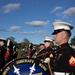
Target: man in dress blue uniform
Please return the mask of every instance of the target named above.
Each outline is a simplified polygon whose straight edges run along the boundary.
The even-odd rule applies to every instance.
[[[0,70],[4,67],[5,63],[5,61],[4,57],[7,49],[6,48],[6,40],[4,38],[0,38]]]
[[[55,51],[55,54],[54,55],[52,65],[53,63],[53,71],[55,75],[69,75],[70,74],[75,75],[74,73],[75,71],[75,53],[74,49],[69,46],[68,41],[71,35],[71,29],[73,29],[73,26],[71,24],[64,22],[55,22],[52,24],[54,28],[54,32],[52,34],[54,38],[54,40],[56,43],[57,45],[58,43],[58,47]]]

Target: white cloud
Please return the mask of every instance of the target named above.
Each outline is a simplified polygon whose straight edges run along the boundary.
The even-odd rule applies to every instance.
[[[34,35],[42,34],[44,32],[42,31],[36,31],[30,32],[32,31],[28,32],[30,31],[23,31],[25,32],[20,32],[18,33],[23,34]]]
[[[63,8],[61,7],[55,7],[50,13],[56,12],[57,10],[61,10]]]
[[[75,16],[75,7],[72,7],[68,9],[61,13],[64,15],[63,18],[68,18],[74,16]]]
[[[21,3],[20,5],[20,3],[16,3],[12,4],[8,4],[4,6],[3,7],[3,11],[4,13],[8,13],[19,8],[20,8]]]
[[[30,22],[25,22],[25,24],[35,26],[44,26],[49,24],[49,21],[44,22],[46,21],[32,21]]]
[[[0,28],[0,31],[5,32],[12,32],[17,34],[21,34],[30,35],[36,35],[43,36],[44,35],[44,31],[41,30],[37,31],[22,31],[24,32],[19,31],[20,27],[18,26],[12,26],[12,27],[8,29],[4,29]]]
[[[20,28],[20,26],[12,26],[12,27],[7,30],[9,31],[18,31]]]

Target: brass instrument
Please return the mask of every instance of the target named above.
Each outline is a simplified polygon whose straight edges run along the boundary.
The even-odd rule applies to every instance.
[[[50,64],[50,58],[48,57],[49,58],[45,58],[45,56],[48,54],[50,54],[50,52],[41,53],[39,56],[38,54],[44,49],[40,50],[36,52],[35,53],[32,57],[34,58],[38,58],[39,57],[44,56],[45,59],[42,61],[42,62],[47,64],[50,72],[50,75],[53,75],[52,72]]]
[[[40,51],[36,51],[32,57],[33,58],[37,58],[37,56],[43,49],[38,50]]]
[[[43,53],[35,57],[39,57],[44,56],[47,54],[51,54],[48,52],[44,53]]]

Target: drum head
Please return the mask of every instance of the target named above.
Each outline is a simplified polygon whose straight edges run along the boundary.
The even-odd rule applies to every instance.
[[[1,75],[12,75],[10,74],[15,75],[50,75],[50,73],[49,68],[46,66],[47,65],[38,60],[30,58],[31,59],[27,58],[18,58],[20,59],[16,59],[11,61],[7,64],[5,66],[2,70],[2,71]]]

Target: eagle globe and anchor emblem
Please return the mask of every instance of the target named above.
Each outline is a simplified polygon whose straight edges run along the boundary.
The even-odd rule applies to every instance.
[[[3,69],[1,75],[12,75],[10,74],[15,75],[50,75],[50,72],[48,67],[47,64],[43,63],[40,61],[36,59],[30,58],[18,58],[20,59],[15,59],[6,64]]]

